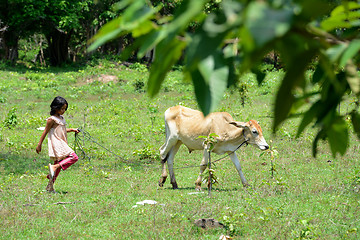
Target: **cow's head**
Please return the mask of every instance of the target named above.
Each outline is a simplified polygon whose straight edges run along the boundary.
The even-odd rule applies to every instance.
[[[263,136],[261,127],[260,126],[255,120],[251,120],[248,122],[230,122],[230,124],[243,129],[243,134],[245,139],[248,143],[249,144],[256,146],[261,150],[265,150],[269,149],[269,146]]]

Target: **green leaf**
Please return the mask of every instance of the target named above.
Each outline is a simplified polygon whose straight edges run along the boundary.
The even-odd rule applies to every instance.
[[[275,105],[275,117],[274,121],[273,130],[274,130],[287,118],[295,99],[293,92],[294,88],[301,85],[305,79],[304,74],[309,62],[312,58],[316,52],[309,50],[303,52],[298,55],[293,55],[290,64],[279,89],[276,96]],[[298,59],[297,61],[294,59]]]
[[[188,75],[194,83],[195,90],[195,94],[200,108],[205,116],[216,109],[216,108],[223,96],[228,84],[228,79],[230,75],[231,68],[228,66],[228,62],[223,57],[220,51],[218,51],[199,62],[197,69],[190,71],[188,71]]]
[[[174,17],[174,21],[173,21],[167,26],[166,30],[168,35],[174,37],[176,33],[178,33],[182,31],[187,27],[189,23],[202,13],[206,0],[195,0],[197,1],[189,0],[184,0],[180,6],[177,10]]]
[[[140,58],[144,57],[147,52],[151,50],[161,41],[166,37],[166,33],[167,32],[163,31],[154,30],[146,36],[145,39],[141,40],[141,44],[139,44],[140,48],[138,54],[138,58]]]
[[[148,33],[154,29],[154,23],[152,21],[146,20],[148,21],[145,21],[140,25],[132,31],[132,35],[135,39],[136,38],[140,36],[144,35]]]
[[[149,19],[153,18],[155,13],[160,10],[157,8],[152,8],[145,4],[144,0],[135,0],[129,5],[121,16],[109,22],[102,27],[98,32],[90,41],[92,43],[90,47],[89,45],[88,51],[92,51],[109,41],[117,38],[122,35],[126,34],[133,31],[134,36],[139,36],[150,32],[153,27]],[[126,6],[130,3],[128,2],[123,6]]]
[[[360,46],[360,40],[354,40],[352,41],[351,41],[347,48],[345,50],[341,57],[339,66],[342,67],[344,67],[349,60],[350,59],[351,59],[355,56],[359,54]]]
[[[115,38],[120,36],[120,34],[124,32],[123,31],[120,27],[121,21],[122,21],[122,17],[118,17],[104,25],[98,32],[98,33],[89,41],[93,43],[89,46],[88,51],[93,51],[97,49],[98,47]]]
[[[297,134],[296,137],[299,137],[300,135],[309,124],[314,120],[322,106],[322,103],[319,101],[317,102],[311,106],[311,108],[305,113],[301,123],[300,124],[298,128]]]
[[[315,70],[315,71],[312,76],[312,80],[311,78],[313,84],[315,84],[321,82],[324,78],[325,73],[320,64],[318,64]]]
[[[330,16],[322,21],[320,25],[326,31],[331,31],[336,29],[345,28],[358,27],[360,23],[359,20],[360,15],[360,11],[358,9],[360,8],[360,4],[359,4],[355,2],[347,2],[347,1],[340,5],[338,6],[332,11]]]
[[[347,125],[344,119],[340,117],[336,117],[332,122],[330,128],[326,130],[326,134],[329,141],[330,146],[333,156],[335,157],[338,152],[342,155],[345,153],[348,145],[349,138]]]
[[[332,63],[338,62],[343,54],[347,48],[348,47],[347,44],[343,43],[336,45],[326,50],[326,53],[328,57]]]
[[[331,13],[331,16],[336,16],[344,14],[345,12],[348,13],[353,10],[358,9],[360,8],[360,4],[355,2],[350,2],[346,1],[341,5],[337,6]]]
[[[351,60],[349,60],[345,68],[346,72],[346,79],[353,93],[358,94],[360,93],[360,79],[359,74],[356,67]]]
[[[286,34],[290,28],[292,23],[293,13],[290,9],[285,8],[279,9],[274,9],[269,6],[266,2],[260,1],[252,1],[249,5],[247,11],[247,18],[245,24],[248,28],[257,46],[261,47],[262,46],[278,37],[280,37]]]
[[[312,149],[313,157],[316,157],[317,153],[317,147],[318,141],[325,138],[325,132],[322,128],[318,133],[314,139],[312,146]]]
[[[151,97],[155,96],[159,92],[161,84],[162,84],[168,71],[170,71],[173,65],[179,60],[186,45],[186,43],[178,40],[176,38],[171,40],[165,40],[159,43],[159,47],[155,53],[155,60],[151,68],[148,83],[148,92]]]

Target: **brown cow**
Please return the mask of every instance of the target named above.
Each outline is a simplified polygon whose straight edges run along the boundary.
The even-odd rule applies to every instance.
[[[194,150],[204,150],[204,153],[200,168],[200,173],[195,183],[197,190],[201,190],[201,175],[207,166],[208,160],[208,153],[204,145],[204,140],[198,136],[207,136],[212,133],[217,134],[216,142],[212,151],[217,154],[223,154],[228,153],[238,172],[244,186],[248,185],[241,168],[240,163],[234,151],[244,142],[256,146],[262,150],[267,150],[269,147],[263,136],[260,125],[254,120],[247,122],[238,122],[234,121],[230,114],[225,112],[216,112],[210,114],[205,118],[202,112],[181,106],[177,106],[169,108],[165,112],[165,120],[166,140],[160,149],[160,156],[162,160],[162,174],[158,185],[162,187],[167,177],[167,173],[165,163],[167,161],[172,185],[174,189],[178,188],[173,169],[174,157],[182,143],[186,145],[190,152]]]

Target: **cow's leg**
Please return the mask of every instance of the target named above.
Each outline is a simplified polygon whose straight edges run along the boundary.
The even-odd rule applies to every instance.
[[[243,186],[246,187],[250,186],[247,182],[243,173],[242,170],[239,159],[237,157],[236,153],[232,153],[231,155],[230,153],[230,157],[236,168],[238,172],[242,182]]]
[[[162,187],[166,180],[168,175],[166,170],[166,166],[165,164],[171,154],[171,152],[176,144],[178,140],[176,136],[175,135],[171,133],[171,129],[170,129],[168,124],[165,120],[165,127],[166,137],[165,142],[160,148],[160,155],[162,167],[162,172],[161,177],[159,181],[159,186]]]
[[[182,142],[180,141],[178,141],[168,154],[168,158],[167,160],[169,173],[170,175],[171,183],[173,187],[173,189],[177,189],[178,187],[175,177],[173,166],[174,162],[174,157],[177,152],[178,152],[180,145],[181,147]]]
[[[162,173],[159,181],[159,186],[162,187],[163,187],[164,184],[167,178],[167,175],[166,164],[165,164],[167,160],[167,156],[166,158],[161,160],[162,169]]]
[[[169,123],[165,122],[165,127],[166,137],[165,142],[160,148],[160,154],[161,160],[162,160],[166,161],[166,157],[167,159],[169,153],[175,145],[177,143],[178,139],[176,135],[176,131],[171,131],[171,126],[174,124]],[[170,124],[170,126],[168,125]],[[175,125],[174,127],[176,127]]]
[[[195,183],[195,188],[197,191],[201,191],[201,186],[202,178],[201,176],[203,172],[204,172],[207,167],[209,154],[207,150],[208,149],[204,149],[203,156],[200,167],[200,172],[198,177]]]

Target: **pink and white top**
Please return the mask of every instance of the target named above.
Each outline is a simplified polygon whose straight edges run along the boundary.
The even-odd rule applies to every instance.
[[[55,116],[51,116],[51,117],[47,119],[51,119],[55,121],[54,125],[50,130],[48,134],[48,140],[49,156],[58,159],[56,160],[61,160],[65,158],[75,151],[68,146],[67,139],[66,122],[63,116],[59,118]]]

